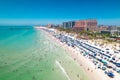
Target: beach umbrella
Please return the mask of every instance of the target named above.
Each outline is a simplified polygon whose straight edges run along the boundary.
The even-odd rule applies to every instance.
[[[107,66],[108,68],[112,68],[112,66],[115,66],[111,63],[108,63]]]

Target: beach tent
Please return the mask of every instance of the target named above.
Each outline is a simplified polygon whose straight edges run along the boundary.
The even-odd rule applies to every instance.
[[[101,62],[105,65],[109,64],[108,63],[107,61],[102,59]]]

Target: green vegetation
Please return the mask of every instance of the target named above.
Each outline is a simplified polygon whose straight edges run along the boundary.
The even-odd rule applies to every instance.
[[[65,31],[67,33],[74,33],[75,31],[71,29],[59,28],[56,29],[60,31]]]
[[[57,30],[62,31],[68,33],[72,33],[77,34],[77,38],[81,38],[90,39],[103,39],[108,41],[109,42],[117,41],[113,38],[116,38],[116,34],[115,36],[110,35],[112,34],[106,33],[104,33],[106,34],[97,32],[89,31],[83,31],[71,29],[57,28]]]

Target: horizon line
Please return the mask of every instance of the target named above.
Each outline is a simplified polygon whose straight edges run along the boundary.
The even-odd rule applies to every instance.
[[[100,19],[92,18],[88,18],[86,19],[0,19],[0,25],[41,25],[54,24],[62,24],[64,22],[74,21],[83,20],[92,19],[96,19],[98,23],[98,25],[113,25],[120,26],[120,22],[119,24],[120,20],[119,18],[115,19]]]

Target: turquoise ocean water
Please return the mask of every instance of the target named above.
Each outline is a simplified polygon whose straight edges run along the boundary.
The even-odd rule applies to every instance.
[[[33,27],[27,26],[1,26],[0,29],[0,80],[70,80],[88,80],[88,78],[84,72],[76,62],[70,57],[69,56],[66,51],[57,44],[50,39],[45,33],[39,30],[34,29]],[[60,63],[58,65],[56,62],[56,61]],[[62,70],[61,68],[62,66]],[[63,70],[64,68],[64,72]]]

